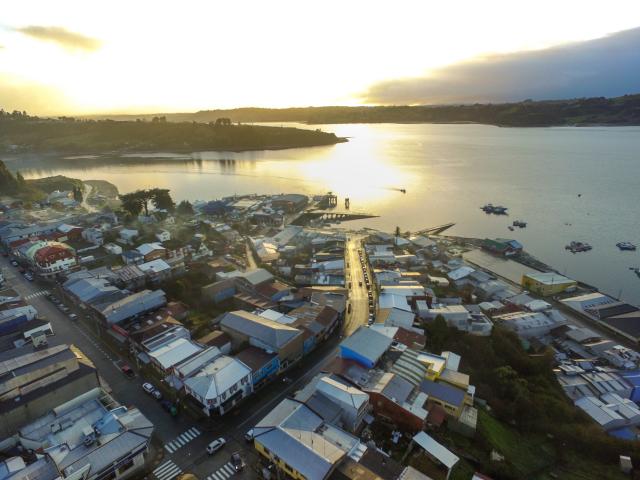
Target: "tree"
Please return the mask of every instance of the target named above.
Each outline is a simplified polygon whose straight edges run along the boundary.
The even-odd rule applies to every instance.
[[[122,203],[122,208],[134,216],[138,216],[143,210],[145,216],[149,216],[149,201],[153,204],[156,209],[164,209],[168,211],[174,211],[175,205],[167,189],[153,188],[155,189],[142,190],[120,195],[120,199]]]
[[[156,188],[148,191],[149,197],[156,209],[163,209],[172,212],[175,210],[175,204],[169,193],[169,189],[162,189]]]
[[[73,189],[73,196],[75,201],[81,203],[82,203],[83,199],[83,194],[81,188],[78,186],[74,186]]]
[[[183,200],[178,204],[177,209],[177,213],[180,215],[193,215],[194,213],[193,207],[191,203],[187,200]]]
[[[18,184],[19,187],[23,187],[26,185],[26,181],[23,176],[18,170],[16,173],[16,180]]]
[[[431,349],[437,352],[441,352],[444,348],[449,338],[449,328],[446,321],[442,315],[437,315],[433,321],[427,324],[425,330],[430,348]]]
[[[139,191],[120,195],[119,197],[122,203],[121,204],[121,208],[133,216],[137,216],[141,213],[144,207],[145,213],[148,213],[147,203],[143,199]]]

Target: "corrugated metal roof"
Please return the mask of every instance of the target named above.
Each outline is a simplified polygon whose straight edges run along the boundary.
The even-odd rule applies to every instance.
[[[389,348],[393,340],[386,336],[367,327],[360,327],[350,336],[345,339],[340,345],[341,348],[346,348],[357,353],[370,361],[375,364],[379,359]]]

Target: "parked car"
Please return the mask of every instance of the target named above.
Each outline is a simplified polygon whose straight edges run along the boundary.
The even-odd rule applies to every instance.
[[[245,463],[242,457],[239,452],[234,452],[231,457],[231,461],[234,469],[237,472],[241,471],[245,466]]]
[[[254,428],[252,428],[246,432],[244,436],[245,440],[248,442],[252,442],[254,439]]]
[[[33,275],[29,272],[26,272],[24,275],[25,279],[26,279],[31,282],[31,281],[35,280],[34,279]]]
[[[162,398],[162,394],[159,389],[155,389],[151,394],[153,398],[154,398],[157,400],[161,400]]]
[[[135,373],[128,364],[124,363],[120,366],[120,371],[128,377],[131,378],[135,376]]]
[[[69,317],[71,320],[76,321],[78,319],[78,315],[74,313],[71,313],[69,316]]]
[[[18,267],[18,262],[15,260],[11,260],[11,262],[10,262],[12,266],[17,267]]]
[[[168,412],[173,416],[175,417],[177,414],[177,409],[173,403],[168,400],[164,399],[166,400],[161,400],[160,404],[162,408]]]
[[[145,392],[149,394],[151,394],[157,389],[150,383],[146,382],[142,384],[142,387]]]
[[[70,311],[70,308],[63,304],[59,304],[61,305],[59,307],[62,312],[66,313]]]
[[[213,441],[207,446],[206,450],[209,455],[211,455],[215,453],[221,449],[226,444],[226,440],[221,437]]]

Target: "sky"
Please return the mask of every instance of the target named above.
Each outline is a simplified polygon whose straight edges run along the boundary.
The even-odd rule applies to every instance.
[[[0,108],[46,114],[180,112],[248,106],[275,107],[322,105],[411,104],[558,98],[640,92],[637,73],[640,29],[640,3],[636,0],[608,0],[604,8],[602,1],[542,0],[363,1],[359,0],[311,2],[280,0],[188,1],[108,1],[22,0],[4,4],[0,18]],[[628,60],[637,62],[624,68],[611,69]]]

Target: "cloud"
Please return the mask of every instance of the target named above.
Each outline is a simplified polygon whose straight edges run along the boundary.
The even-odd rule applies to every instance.
[[[362,96],[363,101],[372,104],[425,104],[517,101],[527,99],[537,100],[600,96],[610,97],[640,92],[640,27],[618,33],[599,39],[553,47],[548,49],[484,57],[442,68],[424,77],[390,80],[372,85]]]
[[[65,28],[53,26],[37,26],[36,25],[17,28],[14,30],[38,40],[55,43],[69,50],[75,50],[94,51],[100,48],[101,44],[100,40],[67,30]]]

